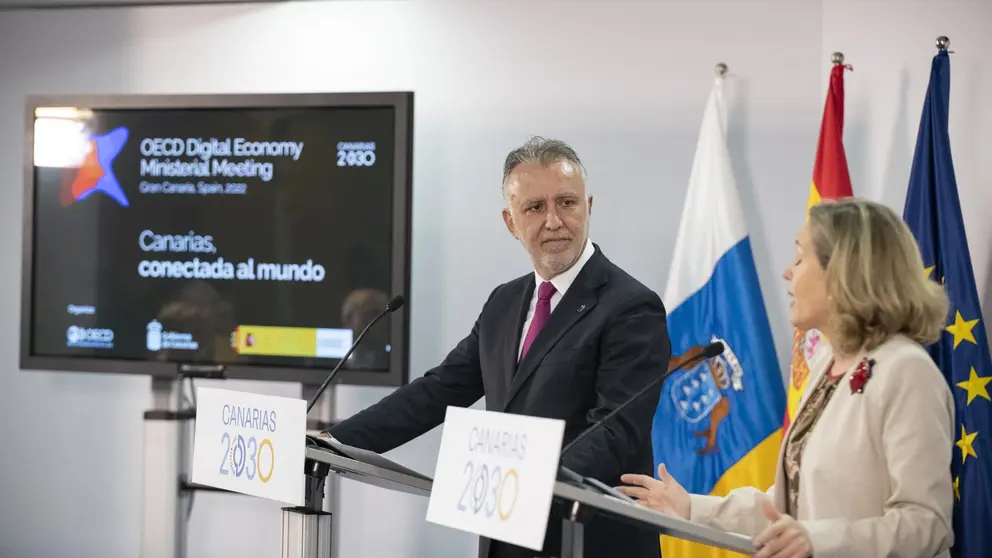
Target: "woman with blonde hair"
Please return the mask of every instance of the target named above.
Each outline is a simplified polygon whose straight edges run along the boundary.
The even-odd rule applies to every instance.
[[[660,464],[657,479],[641,475],[623,475],[620,490],[646,506],[729,531],[753,535],[758,558],[911,557],[927,558],[947,554],[953,540],[951,521],[954,494],[950,473],[953,444],[954,406],[949,386],[923,346],[938,341],[948,315],[948,299],[942,287],[926,276],[919,249],[910,230],[894,212],[880,204],[855,198],[814,205],[796,240],[796,258],[784,272],[791,298],[790,322],[801,330],[818,329],[826,339],[812,358],[808,387],[780,448],[774,485],[765,493],[755,488],[739,488],[722,497],[688,494]]]

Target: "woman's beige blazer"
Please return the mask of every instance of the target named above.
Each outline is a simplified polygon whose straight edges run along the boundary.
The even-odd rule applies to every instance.
[[[954,494],[950,470],[954,447],[954,411],[952,395],[942,374],[924,348],[904,336],[895,336],[873,351],[858,356],[876,360],[871,375],[862,393],[852,393],[849,382],[852,370],[846,372],[810,435],[801,463],[798,519],[810,533],[814,558],[931,558],[945,555],[953,540],[951,521]],[[782,453],[780,449],[774,485],[766,493],[753,488],[736,489],[724,497],[692,495],[690,519],[738,533],[757,536],[769,523],[760,508],[762,498],[771,498],[777,510],[785,511],[785,479]],[[833,355],[828,343],[823,343],[811,363],[807,392],[829,368]],[[800,411],[807,398],[806,393],[800,402]]]

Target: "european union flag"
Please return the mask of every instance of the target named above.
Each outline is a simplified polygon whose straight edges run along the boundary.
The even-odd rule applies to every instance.
[[[951,301],[948,324],[941,340],[928,349],[949,383],[954,394],[956,451],[952,463],[952,475],[955,494],[954,523],[955,541],[951,556],[968,558],[992,556],[992,411],[989,387],[992,376],[992,363],[964,227],[953,166],[948,130],[948,111],[950,72],[948,52],[942,50],[934,57],[913,161],[904,215],[920,246],[927,275],[944,284]]]

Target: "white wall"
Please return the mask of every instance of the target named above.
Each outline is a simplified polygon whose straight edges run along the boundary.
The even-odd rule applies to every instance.
[[[951,128],[969,239],[988,309],[992,225],[982,221],[981,209],[992,207],[986,131],[992,123],[988,61],[990,41],[979,22],[992,20],[983,2],[912,1],[896,6],[868,0],[856,6],[832,1],[687,1],[642,2],[310,2],[273,5],[0,13],[0,256],[12,269],[0,277],[0,306],[8,317],[0,323],[0,438],[6,441],[0,486],[0,557],[63,555],[134,558],[139,542],[141,413],[150,403],[148,379],[18,371],[22,123],[23,97],[30,93],[272,92],[412,89],[416,94],[412,316],[412,365],[416,376],[432,365],[467,331],[492,287],[529,269],[524,253],[505,231],[499,217],[499,179],[503,154],[534,132],[571,141],[587,164],[596,200],[592,231],[608,256],[650,286],[663,289],[702,110],[716,61],[729,63],[737,95],[731,118],[732,149],[771,319],[784,365],[790,339],[780,272],[792,256],[792,238],[804,214],[831,50],[844,50],[856,71],[847,75],[849,91],[848,143],[856,191],[900,206],[935,36],[947,33],[955,48]],[[475,538],[424,522],[425,502],[344,482],[342,497],[349,513],[342,529],[343,556],[473,557]],[[191,520],[190,556],[275,556],[279,541],[278,507],[246,497],[199,495]],[[423,471],[433,472],[437,431],[394,452],[392,457]],[[381,389],[349,388],[339,392],[339,409],[348,415],[383,396]],[[299,394],[295,385],[239,383],[231,387],[285,395]]]
[[[985,317],[992,317],[992,221],[987,217],[992,209],[992,134],[992,36],[987,31],[992,18],[992,2],[980,0],[927,1],[905,0],[831,0],[824,2],[822,43],[824,54],[841,49],[854,70],[846,73],[847,105],[845,139],[854,193],[879,200],[902,212],[925,94],[937,37],[943,35],[951,38],[951,83],[949,123],[953,156],[966,231]],[[986,323],[985,329],[992,339],[992,328]]]

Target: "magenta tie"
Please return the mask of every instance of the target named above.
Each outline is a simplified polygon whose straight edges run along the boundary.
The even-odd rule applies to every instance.
[[[523,359],[537,335],[544,326],[548,320],[551,312],[550,303],[552,296],[556,293],[556,289],[551,282],[545,281],[540,286],[538,292],[538,298],[533,318],[525,337],[520,359]]]

